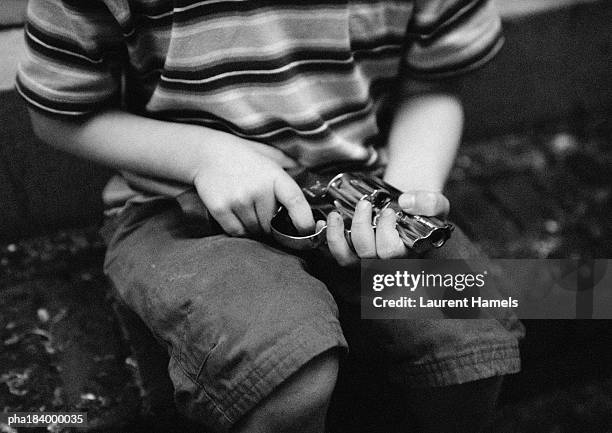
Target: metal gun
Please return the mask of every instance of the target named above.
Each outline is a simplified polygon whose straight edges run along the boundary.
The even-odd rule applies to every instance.
[[[330,212],[335,211],[341,215],[345,224],[345,237],[351,246],[350,226],[357,202],[361,200],[371,201],[373,211],[372,224],[375,229],[381,211],[388,208],[395,211],[397,224],[396,228],[403,243],[410,249],[420,254],[433,248],[439,248],[450,238],[453,228],[452,224],[435,217],[427,217],[405,213],[399,206],[398,201],[401,192],[375,175],[359,172],[345,172],[338,174],[327,175],[305,171],[296,179],[312,209],[315,220],[326,220]],[[285,247],[297,250],[315,249],[326,244],[326,225],[309,235],[301,235],[291,222],[287,209],[281,206],[271,221],[271,231],[275,240]]]

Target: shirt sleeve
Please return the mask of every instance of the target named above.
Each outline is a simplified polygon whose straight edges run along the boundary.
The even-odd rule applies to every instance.
[[[403,58],[404,69],[409,76],[422,79],[434,79],[455,76],[478,68],[495,56],[504,43],[500,18],[491,0],[415,0],[413,15],[407,30],[407,44]]]
[[[86,115],[106,107],[119,104],[121,84],[121,67],[125,45],[119,24],[102,0],[29,0],[25,29],[26,53],[18,68],[16,83],[17,90],[31,106],[51,113],[72,116]]]

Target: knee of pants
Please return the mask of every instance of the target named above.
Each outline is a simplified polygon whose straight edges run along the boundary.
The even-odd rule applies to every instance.
[[[266,252],[254,243],[231,239],[223,242],[225,249],[234,249],[234,243],[250,253],[241,256],[240,269],[232,268],[219,261],[215,272],[205,271],[205,284],[200,284],[200,276],[192,277],[198,280],[191,295],[187,315],[181,326],[181,344],[174,354],[176,368],[171,374],[185,410],[199,418],[198,413],[203,409],[208,418],[216,413],[220,424],[235,423],[305,367],[311,360],[333,348],[347,347],[338,319],[337,306],[324,284],[304,271],[296,258],[282,254]],[[313,395],[315,402],[321,395]]]
[[[271,395],[254,408],[239,421],[239,426],[243,426],[245,431],[256,426],[258,431],[299,431],[300,424],[324,419],[337,379],[339,364],[338,353],[334,350],[330,350],[314,358],[274,390]]]
[[[219,310],[216,316],[220,321],[209,317],[196,319],[192,314],[189,320],[184,344],[177,359],[172,359],[170,369],[178,402],[192,419],[204,420],[214,426],[224,429],[244,419],[245,415],[255,410],[271,398],[279,402],[272,408],[279,411],[276,422],[285,422],[284,413],[291,408],[295,412],[288,418],[309,413],[314,414],[324,409],[335,384],[337,372],[337,348],[346,348],[346,343],[333,309],[329,307],[323,308],[314,301],[315,308],[306,308],[301,314],[292,314],[292,309],[275,306],[258,312],[244,313],[238,317]],[[285,395],[280,400],[274,395]],[[316,362],[320,357],[324,362]],[[252,301],[254,306],[260,302]]]
[[[191,301],[184,331],[183,352],[197,356],[193,361],[200,365],[204,356],[208,358],[205,368],[199,367],[200,373],[206,373],[207,369],[224,368],[216,365],[217,361],[224,364],[229,360],[246,361],[261,357],[289,339],[299,335],[301,339],[314,338],[314,333],[325,334],[339,327],[338,309],[334,300],[324,284],[304,271],[295,257],[275,253],[270,257],[264,258],[253,250],[253,254],[241,257],[239,269],[218,270],[215,276],[207,272],[206,282],[189,297]],[[252,243],[242,243],[242,248],[248,250]],[[240,244],[238,240],[230,242]]]

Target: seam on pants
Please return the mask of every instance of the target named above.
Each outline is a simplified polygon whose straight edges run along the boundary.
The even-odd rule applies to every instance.
[[[334,347],[346,348],[347,346],[339,324],[332,322],[322,323],[313,321],[298,328],[284,338],[275,343],[274,348],[265,358],[255,360],[250,369],[239,377],[233,389],[223,390],[227,394],[221,401],[214,397],[203,382],[187,375],[191,381],[196,384],[198,391],[202,391],[227,422],[218,427],[226,430],[288,378],[304,366],[308,361]],[[188,374],[181,364],[182,374]]]
[[[407,365],[407,363],[397,365],[393,371],[399,374],[394,375],[402,379],[398,380],[406,385],[419,386],[447,386],[482,379],[496,375],[507,374],[512,374],[520,371],[520,360],[518,343],[511,343],[482,348],[478,350],[420,364]],[[470,374],[467,370],[472,369],[474,373],[478,367],[486,368],[485,374]]]
[[[175,362],[179,369],[181,374],[191,382],[197,390],[198,392],[202,392],[206,395],[207,400],[213,407],[217,414],[224,418],[228,422],[225,424],[233,424],[232,420],[228,417],[225,411],[220,407],[212,396],[207,392],[205,388],[198,383],[186,370],[180,361],[173,355],[171,357]],[[216,422],[214,423],[218,425],[220,423]]]

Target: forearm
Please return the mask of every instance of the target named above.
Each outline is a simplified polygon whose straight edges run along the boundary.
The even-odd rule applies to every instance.
[[[266,145],[248,141],[223,132],[195,125],[167,122],[143,117],[120,111],[109,111],[100,113],[81,121],[56,117],[32,110],[30,113],[36,134],[45,142],[60,149],[114,168],[132,171],[142,174],[175,180],[186,183],[192,183],[197,172],[208,164],[213,164],[219,158],[226,158],[244,146],[263,154],[285,166],[289,162],[289,158],[284,159],[280,152]]]
[[[442,191],[453,163],[460,140],[463,124],[463,109],[458,99],[448,94],[432,93],[414,96],[403,101],[398,105],[389,135],[388,145],[389,161],[385,175],[385,180],[402,190],[417,190]]]

